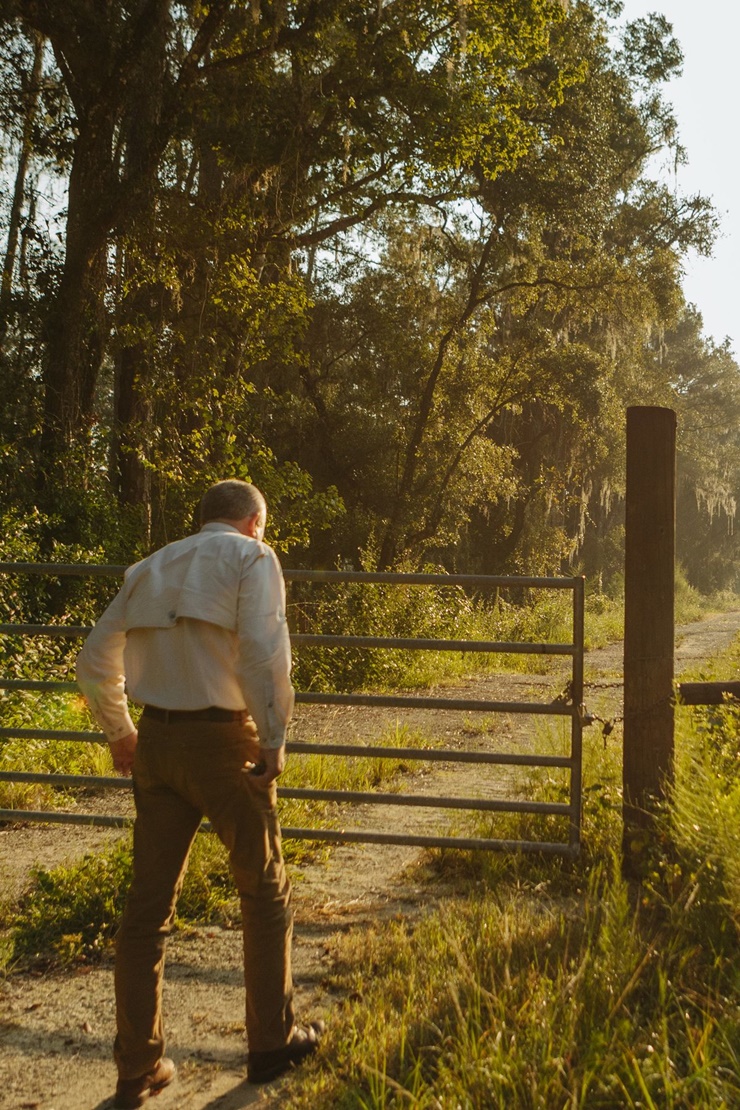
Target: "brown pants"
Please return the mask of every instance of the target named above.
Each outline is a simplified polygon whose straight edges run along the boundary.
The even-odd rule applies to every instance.
[[[275,786],[261,791],[241,769],[247,761],[259,761],[259,749],[252,729],[237,723],[190,721],[166,724],[142,717],[133,773],[136,816],[134,831],[134,875],[117,940],[115,974],[117,1033],[114,1052],[120,1078],[137,1078],[152,1068],[163,1055],[165,1042],[161,1006],[166,939],[170,932],[192,842],[204,814],[229,852],[231,870],[240,896],[243,926],[247,1037],[250,1051],[267,1051],[284,1046],[290,1038],[294,1020],[292,1000],[290,886],[282,859]]]

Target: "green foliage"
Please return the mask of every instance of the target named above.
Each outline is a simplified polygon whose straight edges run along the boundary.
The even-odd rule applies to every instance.
[[[0,770],[32,773],[106,776],[114,774],[108,745],[98,743],[23,737],[24,738],[0,738]],[[81,696],[25,693],[21,694],[4,694],[1,700],[3,727],[44,730],[51,729],[86,731],[90,730],[90,716]],[[55,788],[42,783],[31,784],[0,782],[0,807],[22,809],[65,808],[74,803],[79,790],[72,788]]]
[[[694,310],[688,310],[666,338],[664,362],[669,367],[681,434],[677,466],[677,551],[692,584],[705,593],[735,587],[737,540],[734,527],[737,501],[737,476],[740,471],[740,384],[735,360],[727,341],[718,346],[701,335],[702,317]]]
[[[706,596],[702,596],[697,589],[692,586],[688,580],[684,568],[677,564],[674,579],[674,617],[677,624],[687,623],[700,619],[711,606],[711,602]]]
[[[527,599],[505,600],[504,591],[478,596],[458,586],[395,585],[356,583],[330,586],[291,584],[287,616],[293,632],[333,635],[516,642],[570,642],[572,635],[572,599],[568,591],[531,591]],[[425,650],[338,647],[321,648],[296,645],[293,679],[298,689],[315,690],[409,689],[428,686],[438,682],[450,682],[466,674],[484,669],[541,670],[547,667],[543,656],[518,654],[441,652],[433,649]]]
[[[122,842],[106,852],[95,855],[87,855],[78,863],[53,869],[37,868],[32,873],[33,888],[10,915],[7,922],[13,933],[13,960],[25,962],[67,962],[72,959],[89,959],[101,953],[114,935],[132,874],[130,844]]]
[[[707,346],[680,295],[680,262],[688,250],[709,251],[717,220],[704,197],[679,197],[650,178],[652,152],[684,157],[672,114],[659,89],[680,67],[681,52],[664,17],[655,14],[628,25],[616,46],[617,5],[527,0],[404,0],[391,4],[162,5],[139,34],[135,6],[115,6],[108,21],[89,20],[85,3],[53,11],[20,0],[2,13],[0,141],[26,178],[21,212],[2,196],[9,222],[21,220],[28,233],[7,264],[1,304],[0,468],[9,535],[39,508],[30,533],[45,557],[54,545],[122,563],[190,529],[193,507],[207,482],[229,475],[248,477],[265,489],[271,508],[271,542],[302,566],[356,565],[372,549],[379,567],[433,563],[456,569],[550,574],[577,559],[609,589],[621,561],[624,407],[632,403],[675,404],[682,412],[681,555],[693,583],[708,591],[733,585],[735,540],[720,533],[734,513],[737,367],[728,349]],[[34,201],[39,174],[66,195],[66,216],[46,227]],[[716,430],[710,451],[696,449],[707,416]],[[708,528],[717,554],[701,560]]]

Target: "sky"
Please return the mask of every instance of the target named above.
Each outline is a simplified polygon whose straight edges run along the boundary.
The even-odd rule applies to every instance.
[[[711,258],[689,257],[683,286],[687,300],[697,305],[703,316],[705,333],[719,343],[729,336],[734,353],[740,356],[740,141],[736,119],[740,106],[740,4],[732,0],[623,0],[622,22],[641,17],[653,11],[661,12],[670,22],[684,54],[683,75],[664,86],[664,96],[674,107],[681,141],[687,152],[689,163],[678,169],[677,179],[670,173],[671,187],[676,183],[683,193],[701,193],[711,198],[721,220],[721,231]]]

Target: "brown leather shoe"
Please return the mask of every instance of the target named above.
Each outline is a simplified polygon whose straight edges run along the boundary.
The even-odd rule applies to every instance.
[[[250,1083],[259,1084],[272,1081],[293,1067],[300,1064],[318,1048],[320,1039],[325,1030],[325,1023],[320,1020],[311,1022],[307,1027],[296,1027],[287,1045],[278,1049],[259,1052],[248,1052],[247,1078]]]
[[[119,1079],[113,1104],[114,1110],[136,1110],[144,1104],[150,1095],[154,1095],[171,1083],[177,1071],[174,1062],[169,1058],[163,1057],[153,1069],[144,1075],[134,1079]]]

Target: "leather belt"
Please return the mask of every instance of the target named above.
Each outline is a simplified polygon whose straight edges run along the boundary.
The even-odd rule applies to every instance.
[[[247,716],[247,710],[230,710],[212,706],[207,708],[195,710],[171,710],[145,704],[143,708],[142,716],[166,723],[171,723],[191,721],[232,722],[244,722]]]

